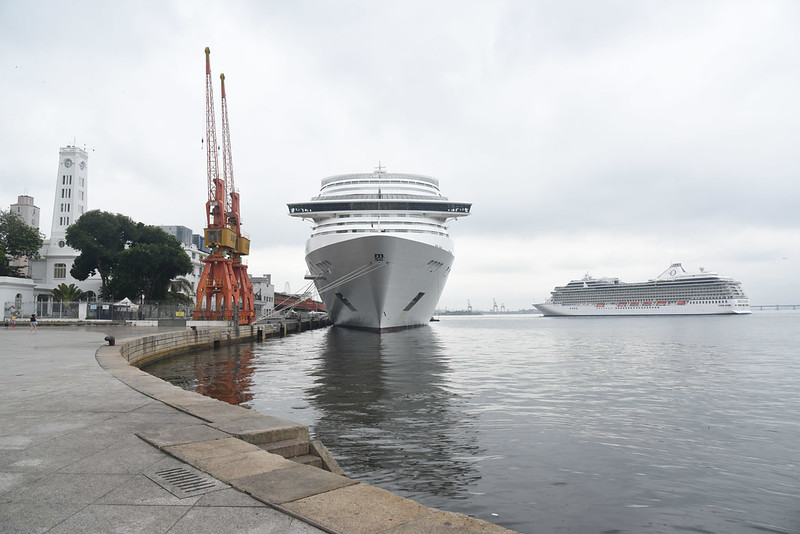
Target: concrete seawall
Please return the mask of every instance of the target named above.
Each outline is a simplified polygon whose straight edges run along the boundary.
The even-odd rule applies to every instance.
[[[96,350],[97,361],[111,374],[135,390],[204,421],[198,424],[139,433],[139,437],[163,451],[266,504],[328,532],[357,533],[390,533],[465,532],[498,533],[512,531],[468,516],[429,508],[381,489],[346,477],[321,443],[310,441],[307,426],[230,404],[179,388],[141,371],[138,367],[159,359],[197,348],[285,334],[281,326],[268,324],[235,328],[193,329],[120,340]],[[316,464],[306,457],[320,458]]]
[[[225,343],[246,341],[256,339],[260,330],[265,337],[279,334],[281,326],[276,323],[256,326],[241,326],[237,329],[231,326],[216,328],[197,328],[180,331],[162,333],[125,340],[118,343],[120,354],[127,362],[136,367],[142,367],[154,361],[173,355],[190,351],[198,348],[218,346]]]

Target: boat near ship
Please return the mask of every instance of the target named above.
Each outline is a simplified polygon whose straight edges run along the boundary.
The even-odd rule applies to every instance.
[[[688,273],[680,263],[674,263],[659,276],[646,282],[625,283],[616,278],[592,278],[587,274],[583,279],[570,281],[566,286],[556,286],[547,302],[533,305],[546,316],[633,316],[656,315],[713,315],[746,314],[751,313],[749,300],[742,289],[740,282],[713,272],[708,272],[701,268],[699,273]]]
[[[380,166],[372,173],[337,175],[322,179],[320,194],[309,201],[288,204],[289,215],[313,221],[311,235],[306,244],[307,278],[313,281],[334,325],[364,329],[381,333],[428,325],[444,288],[454,260],[453,245],[446,223],[469,214],[472,203],[454,202],[441,195],[438,180],[427,175],[388,173]]]

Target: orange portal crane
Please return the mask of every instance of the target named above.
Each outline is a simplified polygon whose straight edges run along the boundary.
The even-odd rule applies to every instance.
[[[239,292],[239,311],[241,324],[248,324],[255,319],[253,288],[247,270],[247,266],[242,261],[242,257],[249,254],[250,240],[242,235],[241,228],[240,203],[239,193],[235,190],[230,134],[225,85],[225,76],[221,73],[221,108],[223,163],[223,173],[228,193],[227,217],[228,227],[235,232],[236,240],[236,246],[231,255],[233,262],[232,266]]]
[[[223,142],[227,143],[223,161],[224,170],[222,178],[218,172],[217,148],[210,61],[210,50],[207,46],[205,50],[206,60],[206,123],[208,200],[206,204],[207,226],[205,230],[205,245],[213,251],[202,261],[205,265],[198,284],[196,309],[193,318],[200,320],[235,320],[238,313],[238,324],[249,324],[254,319],[252,287],[247,276],[246,267],[241,264],[241,256],[249,253],[249,240],[240,237],[239,198],[228,179],[232,179],[232,163],[230,159],[230,139],[227,124],[227,108],[223,105]],[[249,288],[249,294],[242,298],[241,275],[246,279],[245,288]],[[223,103],[225,99],[223,78]]]

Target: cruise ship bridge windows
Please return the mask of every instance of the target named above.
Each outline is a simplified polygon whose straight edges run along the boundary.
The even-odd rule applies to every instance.
[[[448,234],[444,232],[439,232],[427,230],[399,229],[387,229],[383,228],[379,231],[383,233],[419,233],[435,235],[446,237],[448,237]],[[346,229],[342,230],[331,230],[319,232],[314,232],[313,236],[321,236],[334,234],[353,233],[377,233],[378,229],[355,229],[349,230]]]

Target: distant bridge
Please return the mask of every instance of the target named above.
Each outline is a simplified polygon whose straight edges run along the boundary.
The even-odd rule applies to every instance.
[[[796,310],[800,309],[800,304],[784,304],[762,305],[751,305],[751,309],[756,309],[760,311],[769,310]]]

